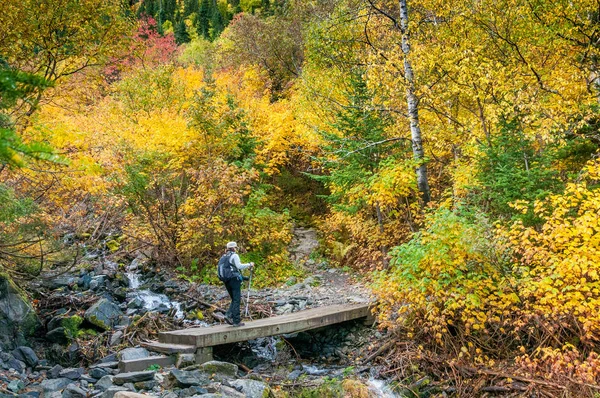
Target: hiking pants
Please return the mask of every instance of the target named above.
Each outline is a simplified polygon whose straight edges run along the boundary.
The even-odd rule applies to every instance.
[[[233,278],[225,282],[225,286],[231,299],[231,303],[226,315],[231,318],[234,324],[237,324],[241,322],[240,312],[241,296],[241,288],[242,282],[237,278]]]

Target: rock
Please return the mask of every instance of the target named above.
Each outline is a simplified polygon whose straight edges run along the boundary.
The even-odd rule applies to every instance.
[[[55,365],[55,366],[48,370],[47,372],[47,376],[51,379],[58,378],[60,373],[63,369],[64,368],[60,365]]]
[[[206,385],[209,381],[209,376],[202,372],[198,371],[185,371],[177,369],[172,369],[169,376],[169,384],[173,385],[180,388],[185,388],[193,386]]]
[[[65,389],[63,392],[63,398],[86,398],[88,394],[85,390],[74,384],[69,384]]]
[[[234,377],[236,377],[238,370],[238,366],[230,363],[217,361],[210,361],[203,364],[198,367],[199,370],[210,374],[219,374]]]
[[[104,298],[101,299],[93,305],[85,312],[84,317],[87,321],[105,330],[109,330],[118,323],[119,317],[123,315],[118,306],[114,303]]]
[[[113,353],[101,359],[100,362],[103,363],[115,362],[118,361],[118,358],[116,353]]]
[[[180,369],[186,367],[195,365],[196,361],[196,359],[195,354],[179,354],[177,357],[176,363],[175,367]]]
[[[148,395],[131,392],[125,391],[118,391],[114,396],[114,398],[147,398],[152,397]]]
[[[112,382],[117,385],[122,385],[126,383],[134,383],[144,381],[153,380],[154,378],[155,371],[143,371],[139,372],[120,373],[113,377]]]
[[[0,350],[10,350],[20,345],[24,345],[29,337],[32,336],[37,329],[41,324],[31,304],[25,295],[6,275],[0,274]]]
[[[288,374],[288,379],[293,381],[294,380],[295,380],[303,373],[302,370],[295,370]]]
[[[67,385],[71,384],[72,380],[64,378],[59,378],[57,379],[50,379],[42,381],[40,385],[42,388],[45,396],[50,393],[62,390],[67,387]]]
[[[106,375],[101,377],[99,381],[95,384],[95,387],[103,391],[107,390],[111,387],[114,386],[113,379],[114,376],[108,375]]]
[[[89,370],[89,375],[95,379],[99,379],[98,380],[105,376],[109,374],[109,373],[106,369],[102,368],[94,368]]]
[[[197,395],[205,394],[208,393],[208,389],[197,386],[193,386],[186,389],[182,389],[179,393],[179,397],[181,398],[190,397]]]
[[[65,333],[65,329],[63,327],[59,327],[49,331],[46,335],[46,339],[51,342],[61,344],[67,344],[69,340],[68,339]]]
[[[124,392],[128,391],[127,388],[122,387],[118,386],[113,386],[104,391],[100,397],[103,398],[113,398],[116,393],[120,392]]]
[[[123,331],[119,330],[112,334],[111,338],[110,336],[109,344],[110,346],[114,346],[120,344],[122,340],[123,335]]]
[[[15,392],[15,393],[18,392],[24,388],[25,388],[25,384],[21,380],[17,379],[16,380],[12,380],[7,386],[8,390]]]
[[[48,394],[44,394],[44,398],[62,398],[62,393],[59,391],[55,391]]]
[[[29,366],[34,368],[39,363],[39,359],[35,353],[30,347],[25,346],[21,346],[13,351],[13,355],[18,359],[24,362]]]
[[[136,347],[138,348],[127,348],[119,352],[118,356],[120,360],[126,361],[127,360],[132,360],[146,358],[150,356],[150,352],[145,348],[141,347]]]
[[[152,381],[148,381],[138,382],[134,384],[135,389],[140,390],[151,390],[158,385],[157,380],[150,380]]]
[[[59,376],[59,377],[66,378],[73,380],[79,380],[84,372],[84,368],[67,368],[60,371]]]
[[[66,287],[69,287],[75,284],[77,280],[74,276],[66,274],[68,275],[63,275],[50,279],[43,279],[42,284],[44,286],[51,290],[55,290]]]
[[[241,392],[248,398],[261,397],[270,396],[270,390],[269,386],[265,383],[261,381],[248,379],[238,379],[229,383],[239,391],[241,387]]]
[[[26,364],[22,361],[19,360],[15,358],[11,358],[8,362],[5,363],[5,368],[9,369],[13,369],[19,373],[22,373],[26,368]]]
[[[236,390],[235,388],[226,386],[225,385],[221,385],[219,392],[223,397],[232,398],[244,398],[248,396]]]
[[[87,290],[90,288],[90,284],[92,279],[92,276],[88,274],[85,274],[78,279],[77,284],[82,290]]]

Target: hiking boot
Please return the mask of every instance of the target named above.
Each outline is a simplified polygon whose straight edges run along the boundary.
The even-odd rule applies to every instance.
[[[233,325],[233,320],[227,316],[224,317],[225,322],[229,324],[229,325]]]
[[[237,323],[236,323],[231,326],[235,327],[240,327],[245,325],[245,323],[241,322]]]

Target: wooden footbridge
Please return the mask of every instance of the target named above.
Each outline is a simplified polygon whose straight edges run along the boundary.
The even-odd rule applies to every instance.
[[[128,372],[146,369],[150,365],[170,366],[176,363],[178,354],[195,354],[195,363],[202,363],[212,360],[212,350],[214,346],[250,340],[263,337],[299,332],[323,327],[361,318],[371,318],[370,303],[354,304],[335,305],[311,309],[283,315],[251,321],[240,327],[233,327],[229,325],[219,325],[210,327],[192,328],[159,333],[159,341],[143,344],[147,349],[164,354],[141,359],[119,362],[119,368],[121,372]]]

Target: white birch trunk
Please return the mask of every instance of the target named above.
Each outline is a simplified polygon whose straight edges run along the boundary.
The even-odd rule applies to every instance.
[[[410,124],[412,147],[414,159],[420,163],[416,170],[417,184],[422,197],[424,207],[430,200],[430,190],[428,181],[426,164],[424,162],[424,155],[418,110],[418,101],[415,94],[415,84],[413,70],[409,59],[410,47],[410,42],[408,18],[407,0],[399,0],[400,8],[400,26],[402,34],[402,49],[404,61],[404,75],[406,82],[406,92],[408,112]]]

